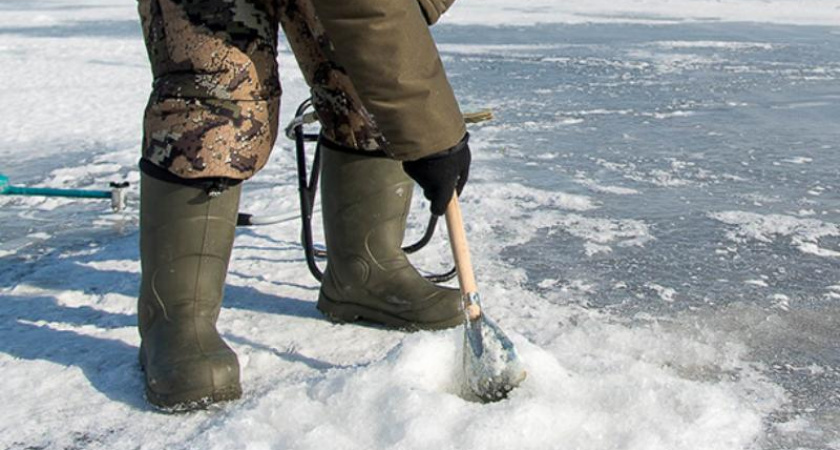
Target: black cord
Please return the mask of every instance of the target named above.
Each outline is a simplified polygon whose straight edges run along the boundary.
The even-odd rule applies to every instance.
[[[295,145],[301,213],[301,239],[305,254],[308,267],[313,277],[320,281],[323,277],[323,273],[317,265],[316,259],[323,259],[327,257],[327,251],[315,248],[312,231],[312,220],[314,205],[320,173],[320,160],[321,156],[320,145],[316,147],[311,174],[307,177],[305,142],[318,141],[319,136],[315,134],[305,134],[303,128],[303,117],[307,109],[312,106],[311,99],[307,99],[297,108],[293,133]],[[422,238],[415,243],[403,248],[406,253],[411,254],[416,252],[423,248],[431,241],[437,225],[438,217],[432,215]],[[455,267],[443,274],[433,274],[424,277],[434,283],[443,283],[451,280],[458,274]],[[241,215],[239,220],[244,221],[251,218]]]

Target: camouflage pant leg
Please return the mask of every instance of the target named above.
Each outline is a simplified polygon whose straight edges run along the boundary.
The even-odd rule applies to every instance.
[[[183,178],[226,177],[236,179],[248,179],[265,164],[277,136],[280,90],[276,59],[278,25],[275,0],[138,0],[143,30],[154,77],[154,86],[144,116],[143,158]]]

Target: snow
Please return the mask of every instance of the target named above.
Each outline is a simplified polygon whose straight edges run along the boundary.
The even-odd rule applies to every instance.
[[[802,252],[824,257],[840,257],[840,251],[820,247],[819,242],[822,238],[840,236],[840,229],[837,225],[814,219],[804,219],[791,216],[775,214],[765,215],[740,211],[727,211],[711,214],[711,217],[722,222],[737,227],[726,234],[729,239],[736,242],[744,242],[753,240],[764,243],[770,243],[777,239],[789,237],[793,245]]]
[[[617,1],[603,0],[577,1],[543,0],[529,0],[526,4],[500,0],[459,0],[457,8],[453,8],[444,21],[461,24],[529,25],[551,23],[634,22],[649,24],[676,23],[687,21],[713,21],[766,22],[807,25],[837,25],[840,21],[840,9],[834,0],[669,0]]]
[[[575,177],[578,183],[596,192],[618,195],[637,195],[641,193],[637,190],[620,186],[609,186],[600,184],[594,180],[587,178],[585,174],[580,171]]]
[[[671,303],[675,301],[675,297],[677,293],[673,288],[669,288],[655,283],[649,283],[645,286],[655,292],[660,299],[665,302]]]
[[[142,114],[151,81],[133,2],[110,0],[4,0],[0,5],[0,60],[5,82],[0,88],[0,171],[15,185],[101,190],[110,181],[131,181],[128,210],[113,214],[106,201],[0,196],[0,376],[4,384],[4,406],[0,408],[0,448],[483,449],[840,449],[837,300],[840,296],[840,206],[836,194],[838,81],[837,48],[840,8],[835,0],[648,0],[642,1],[460,0],[435,28],[451,78],[467,109],[493,107],[498,119],[472,129],[473,171],[462,202],[479,283],[487,311],[514,340],[529,376],[505,401],[484,405],[461,395],[462,330],[408,334],[367,326],[330,324],[314,308],[318,286],[308,273],[300,250],[294,165],[290,142],[279,140],[268,167],[244,187],[243,211],[278,215],[284,222],[238,230],[219,329],[241,359],[244,399],[187,415],[163,415],[146,405],[137,358],[136,297],[139,274],[137,246],[137,170]],[[284,87],[283,125],[308,93],[286,46],[278,55]],[[430,247],[410,258],[426,272],[446,271],[451,262],[442,224]],[[421,236],[429,203],[416,194],[407,240]],[[316,239],[322,240],[316,211]]]

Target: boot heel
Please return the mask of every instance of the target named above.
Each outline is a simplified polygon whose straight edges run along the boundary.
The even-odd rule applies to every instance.
[[[174,413],[186,412],[203,409],[206,409],[212,405],[218,403],[236,400],[242,397],[242,391],[241,386],[237,384],[223,387],[210,392],[203,390],[198,390],[179,393],[175,395],[165,395],[156,393],[151,388],[146,387],[145,394],[147,401],[156,409],[163,412]]]
[[[351,323],[360,320],[360,316],[353,305],[349,305],[338,302],[335,302],[329,299],[322,293],[320,292],[316,307],[329,321],[336,323]]]

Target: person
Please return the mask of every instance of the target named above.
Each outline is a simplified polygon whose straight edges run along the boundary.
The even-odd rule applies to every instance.
[[[322,173],[321,189],[323,226],[329,255],[316,306],[329,318],[343,323],[363,319],[400,329],[440,329],[454,326],[464,321],[458,290],[432,285],[416,271],[400,248],[415,179],[431,203],[432,213],[442,215],[452,195],[464,188],[470,165],[470,151],[463,117],[445,73],[429,28],[455,0],[139,0],[139,13],[155,82],[145,112],[141,163],[140,248],[142,276],[138,301],[138,327],[141,338],[140,363],[145,374],[146,398],[154,406],[169,410],[189,410],[242,396],[238,359],[216,330],[233,243],[242,183],[264,167],[277,136],[281,89],[277,64],[277,36],[281,25],[310,88],[321,125]]]

